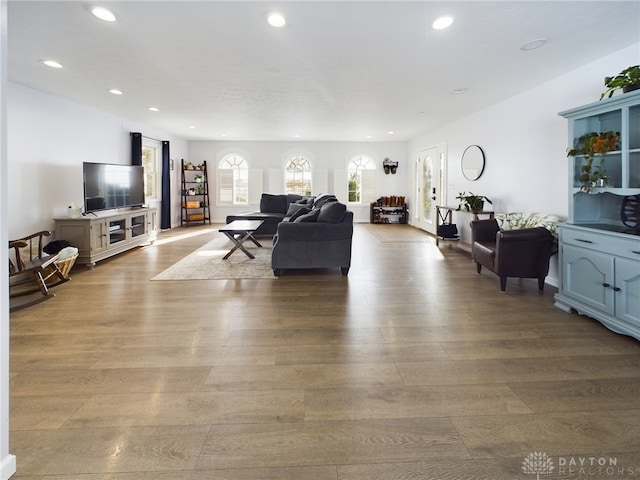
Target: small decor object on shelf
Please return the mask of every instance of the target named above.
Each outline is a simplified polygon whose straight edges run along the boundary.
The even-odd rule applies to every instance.
[[[470,192],[462,192],[456,197],[460,202],[456,210],[458,211],[463,209],[470,212],[478,212],[483,211],[485,201],[490,204],[492,204],[491,200],[485,196],[476,195]]]
[[[617,75],[613,77],[605,77],[604,83],[607,90],[601,94],[600,100],[611,97],[616,90],[622,89],[624,93],[640,89],[640,65],[631,66],[623,70]]]
[[[580,167],[580,175],[579,179],[582,185],[581,189],[586,193],[590,193],[594,188],[609,186],[609,179],[606,175],[606,170],[604,167],[604,162],[606,153],[619,149],[619,143],[620,133],[612,131],[606,131],[602,132],[590,132],[579,137],[576,141],[573,149],[569,150],[567,156],[574,157],[580,155],[584,156],[584,162]],[[599,163],[594,165],[594,160],[597,153],[599,156]]]

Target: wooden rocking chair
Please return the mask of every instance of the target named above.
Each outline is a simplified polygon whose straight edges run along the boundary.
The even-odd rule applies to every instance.
[[[10,298],[26,295],[39,292],[43,295],[29,301],[10,307],[10,311],[14,311],[31,306],[53,297],[55,294],[49,292],[49,288],[65,282],[70,279],[63,274],[55,263],[60,255],[43,255],[43,238],[50,236],[50,231],[41,231],[21,239],[9,241],[9,282]],[[47,285],[47,281],[56,277],[56,281]]]

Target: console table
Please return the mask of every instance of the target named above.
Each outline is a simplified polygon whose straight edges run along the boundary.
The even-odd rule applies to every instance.
[[[439,226],[445,223],[452,223],[452,215],[454,211],[456,211],[473,215],[473,220],[478,220],[480,215],[486,215],[488,219],[494,218],[494,211],[474,211],[458,210],[458,207],[442,206],[436,206],[436,246],[439,246],[439,241],[459,241],[459,238],[451,239],[438,236],[437,234]],[[469,249],[470,251],[470,245],[462,244]]]
[[[78,249],[79,256],[76,261],[79,264],[87,264],[93,266],[97,262],[154,240],[157,232],[157,208],[135,208],[131,209],[112,210],[75,218],[55,218],[55,240],[65,240]]]

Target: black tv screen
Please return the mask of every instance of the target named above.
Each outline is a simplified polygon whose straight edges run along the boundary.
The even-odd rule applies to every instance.
[[[84,209],[86,213],[102,210],[144,205],[145,201],[144,190],[144,168],[140,166],[122,165],[84,162],[83,167],[84,201]]]

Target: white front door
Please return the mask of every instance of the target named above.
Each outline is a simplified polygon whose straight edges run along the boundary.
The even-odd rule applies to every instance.
[[[446,151],[444,145],[438,145],[418,152],[416,159],[416,171],[415,175],[416,183],[416,204],[413,215],[413,224],[418,227],[436,236],[436,205],[444,205],[446,198]]]

